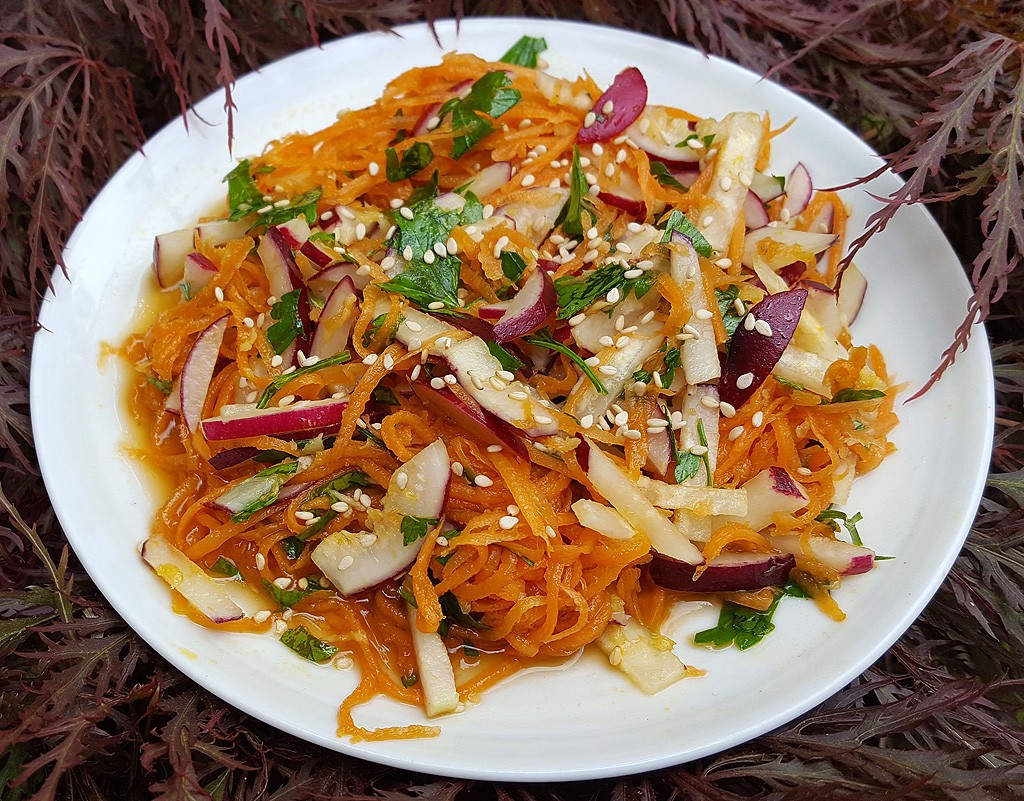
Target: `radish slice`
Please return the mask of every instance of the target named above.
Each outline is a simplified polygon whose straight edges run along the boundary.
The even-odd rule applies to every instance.
[[[713,129],[717,151],[714,163],[714,176],[706,194],[710,201],[707,225],[703,225],[703,233],[713,250],[722,253],[727,253],[736,223],[740,219],[748,190],[744,185],[744,179],[753,173],[763,137],[762,119],[752,112],[735,112],[727,115]]]
[[[228,242],[245,236],[250,225],[244,220],[234,220],[222,219],[199,223],[195,228],[195,233],[198,239],[209,245],[222,245]]]
[[[353,281],[346,276],[337,284],[325,303],[315,329],[310,346],[310,354],[322,360],[343,351],[348,343],[351,329],[359,313],[359,298]]]
[[[431,718],[454,712],[458,707],[460,700],[456,685],[454,671],[448,651],[442,639],[436,631],[427,633],[420,631],[417,625],[417,610],[410,604],[406,603],[407,618],[412,639],[419,680],[423,695],[425,714]]]
[[[191,252],[184,258],[184,268],[182,282],[188,285],[190,291],[193,295],[208,284],[217,274],[217,268],[209,258],[199,252]]]
[[[412,129],[412,136],[420,136],[430,132],[439,122],[437,115],[442,105],[440,102],[435,102],[425,108]]]
[[[585,121],[577,136],[577,141],[585,144],[608,140],[618,135],[639,117],[647,102],[648,90],[646,83],[639,69],[630,67],[618,74],[609,87],[598,99],[591,112],[597,118],[588,126]]]
[[[483,442],[508,446],[511,450],[524,459],[528,458],[528,453],[522,439],[515,428],[505,421],[484,409],[458,385],[454,387],[445,386],[440,389],[435,389],[423,381],[411,382],[413,391],[420,399],[451,419],[477,439]]]
[[[220,452],[211,456],[208,461],[215,470],[223,470],[241,463],[261,453],[260,449],[252,446],[242,446],[244,447],[231,448]]]
[[[783,181],[779,178],[754,170],[751,175],[750,191],[754,193],[763,203],[767,203],[783,194]]]
[[[743,265],[752,268],[755,262],[755,257],[760,256],[771,269],[777,270],[795,261],[799,261],[811,264],[821,254],[834,244],[838,237],[833,234],[828,234],[777,227],[765,227],[748,231],[744,243]]]
[[[798,324],[808,294],[806,289],[793,289],[767,296],[748,311],[732,337],[728,359],[719,386],[720,400],[738,408],[758,389],[779,361],[790,342]]]
[[[806,208],[813,194],[813,185],[809,174],[802,162],[798,162],[788,177],[786,184],[786,196],[782,206],[783,218],[796,217]]]
[[[598,194],[599,199],[611,206],[625,210],[633,216],[641,218],[646,217],[646,205],[643,199],[643,193],[635,177],[623,170],[617,170],[614,183],[604,185],[603,189]]]
[[[510,301],[499,301],[482,305],[477,307],[477,311],[480,318],[486,320],[499,320],[504,316],[512,302]]]
[[[502,343],[531,334],[542,327],[556,310],[557,304],[557,297],[554,285],[550,276],[545,270],[536,268],[512,300],[505,314],[494,325],[493,332],[496,342]]]
[[[213,622],[219,624],[241,619],[245,616],[243,610],[225,592],[218,581],[207,574],[181,551],[160,536],[152,536],[144,542],[141,549],[141,556],[171,588],[178,592],[194,607]]]
[[[623,195],[605,191],[600,191],[597,196],[601,201],[612,207],[624,210],[632,216],[641,218],[646,216],[646,205],[643,200],[627,197]]]
[[[496,162],[481,170],[464,188],[480,198],[484,198],[507,184],[512,175],[512,168],[509,162]]]
[[[620,540],[628,540],[637,535],[636,530],[616,511],[612,508],[585,498],[581,498],[573,503],[571,507],[581,525],[591,529],[611,539]]]
[[[323,400],[296,403],[290,406],[258,409],[253,405],[248,407],[247,411],[203,419],[200,425],[205,438],[210,441],[219,441],[258,436],[270,436],[286,438],[290,435],[310,436],[316,433],[330,433],[336,429],[348,404],[347,399],[328,398]]]
[[[661,512],[654,507],[637,489],[628,476],[602,451],[584,438],[576,451],[588,478],[595,488],[633,528],[647,536],[655,550],[691,564],[700,564],[704,560],[698,550],[680,530]]]
[[[311,232],[309,226],[306,222],[305,218],[300,216],[274,227],[282,236],[289,248],[293,249],[297,249],[308,240]]]
[[[370,282],[371,278],[370,273],[360,274],[358,266],[348,263],[332,265],[318,272],[308,281],[307,286],[317,297],[325,302],[337,284],[344,279],[349,279],[360,294]]]
[[[661,162],[672,171],[678,170],[693,171],[698,167],[702,151],[686,146],[678,146],[694,132],[690,120],[672,113],[664,106],[648,105],[637,120],[633,122],[625,132],[630,141],[646,153],[651,160]]]
[[[659,586],[680,591],[703,592],[723,592],[750,591],[784,584],[796,563],[793,554],[739,553],[725,553],[700,566],[692,565],[655,553],[649,569],[650,576]]]
[[[747,491],[742,488],[723,488],[669,483],[655,480],[645,476],[640,476],[637,482],[638,489],[657,507],[663,509],[687,509],[703,515],[745,515],[748,507]]]
[[[336,261],[338,254],[328,251],[323,243],[308,238],[299,248],[299,252],[317,267],[323,269],[328,267]]]
[[[675,654],[671,648],[674,644],[670,639],[655,634],[624,612],[615,610],[611,621],[597,640],[597,644],[617,669],[624,673],[640,690],[649,695],[654,695],[682,679],[699,673],[688,668]]]
[[[744,201],[743,209],[745,220],[745,227],[749,230],[758,229],[769,225],[770,219],[769,214],[764,202],[752,191],[748,191]]]
[[[806,506],[808,502],[808,496],[802,487],[784,468],[775,466],[765,469],[742,485],[747,495],[747,512],[742,515],[726,515],[721,518],[722,522],[739,522],[748,524],[755,530],[759,530],[772,523],[772,518],[775,513],[792,514]]]
[[[264,266],[268,279],[271,294],[279,299],[302,283],[301,275],[295,262],[288,242],[284,234],[276,227],[270,227],[261,239],[257,252]]]
[[[189,352],[180,379],[180,406],[186,429],[191,433],[199,423],[228,322],[229,316],[225,315],[212,323],[201,333]]]
[[[370,588],[404,571],[415,560],[424,540],[418,536],[408,541],[401,528],[406,517],[435,520],[441,517],[451,477],[449,456],[442,440],[438,439],[415,455],[394,473],[382,502],[382,512],[373,518],[372,537],[367,538],[353,532],[341,531],[329,535],[312,551],[311,558],[344,596]]]
[[[809,552],[810,556],[841,575],[858,575],[870,571],[874,565],[875,555],[873,551],[865,547],[823,537],[811,537],[807,539],[807,551],[803,550],[800,535],[779,535],[771,538],[772,545],[782,551],[796,555],[802,555]]]
[[[838,305],[841,321],[846,325],[852,324],[859,314],[867,289],[867,279],[857,267],[851,263],[841,273],[838,290]]]
[[[153,259],[154,271],[158,284],[162,288],[172,287],[180,282],[183,271],[183,265],[186,255],[195,249],[194,239],[195,233],[195,228],[188,228],[157,235],[154,240]]]

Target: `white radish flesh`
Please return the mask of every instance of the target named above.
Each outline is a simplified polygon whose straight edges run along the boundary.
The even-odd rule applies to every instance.
[[[178,592],[196,609],[216,624],[238,620],[244,617],[243,611],[221,587],[219,582],[207,574],[181,551],[161,536],[152,536],[144,542],[141,551],[142,557],[169,586]]]
[[[190,350],[183,368],[179,383],[181,413],[187,431],[192,432],[199,424],[229,318],[226,314],[212,323],[202,332]]]

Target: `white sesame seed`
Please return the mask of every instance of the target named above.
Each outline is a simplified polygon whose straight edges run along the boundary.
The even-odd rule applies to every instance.
[[[475,485],[479,487],[486,488],[493,486],[493,480],[487,476],[482,474],[478,474],[473,480]]]
[[[261,553],[257,553],[255,557],[255,564],[257,569],[261,571],[265,569],[266,565],[266,560],[265,556]]]
[[[743,390],[748,388],[753,384],[754,376],[752,372],[748,372],[740,375],[736,380],[736,388]]]
[[[492,453],[498,453],[503,450],[502,446],[497,444],[493,444],[486,448],[487,452]]]
[[[500,518],[499,523],[499,527],[504,530],[508,530],[514,528],[519,522],[519,518],[511,515],[507,515]]]
[[[254,320],[250,317],[246,316],[243,320],[243,325],[249,328],[254,328],[255,324]]]
[[[751,422],[754,427],[761,427],[763,423],[764,419],[764,415],[762,411],[757,411],[752,415]]]
[[[757,319],[754,325],[754,330],[760,334],[767,337],[771,337],[773,332],[769,323],[762,319]]]
[[[596,121],[596,115],[592,110],[585,115],[583,127],[588,128],[592,126]]]
[[[534,420],[538,423],[542,425],[546,425],[550,424],[554,422],[553,418],[546,415],[535,415]]]
[[[732,179],[728,176],[722,176],[719,181],[719,185],[722,191],[728,192],[732,186]]]
[[[594,422],[594,418],[592,414],[588,414],[581,417],[579,423],[581,428],[588,429],[592,426]]]
[[[414,216],[414,213],[411,208],[407,206],[403,206],[399,212],[403,218],[408,220],[412,220]]]
[[[613,376],[618,374],[618,370],[614,366],[608,365],[602,365],[597,368],[599,372],[604,375]]]
[[[276,586],[281,589],[286,589],[290,587],[292,582],[290,578],[282,576],[275,579],[273,583]]]
[[[735,416],[736,410],[734,406],[728,402],[722,401],[720,404],[719,408],[722,415],[727,418],[731,418]]]
[[[801,466],[796,469],[797,474],[804,476],[808,476],[812,475],[812,471],[807,467]]]
[[[629,417],[629,413],[624,410],[614,416],[612,422],[616,425],[624,425],[628,423]]]
[[[791,214],[789,210],[784,207],[779,211],[779,220],[784,223],[789,221],[791,218]]]
[[[354,562],[354,557],[350,555],[346,555],[339,561],[337,566],[339,570],[344,570],[350,567]]]
[[[720,401],[710,396],[703,396],[700,401],[701,405],[709,409],[717,409],[720,405]]]
[[[701,223],[702,227],[706,228],[712,225],[714,221],[714,219],[710,214],[702,218]]]
[[[479,376],[475,372],[471,370],[469,373],[470,380],[471,382],[477,390],[481,391],[485,389],[483,382]]]
[[[618,338],[615,342],[615,347],[620,350],[630,343],[630,337],[627,335],[623,335]]]
[[[331,510],[343,514],[349,511],[351,507],[347,502],[343,501],[337,501],[330,506]]]
[[[696,456],[700,456],[704,455],[708,453],[708,447],[701,445],[693,445],[689,450],[689,452]]]
[[[427,265],[435,263],[436,258],[435,254],[431,249],[424,252],[422,259]]]
[[[727,269],[732,266],[733,263],[732,260],[727,257],[722,257],[715,261],[715,265],[723,269]]]
[[[505,370],[498,370],[497,375],[506,380],[510,382],[515,380],[515,376],[512,372]]]
[[[526,392],[519,390],[515,390],[508,393],[508,397],[511,399],[520,401],[527,400],[529,396]]]
[[[421,364],[415,364],[410,374],[410,380],[414,381],[418,379],[421,373],[422,369]]]
[[[371,176],[378,176],[380,169],[378,162],[370,162],[368,165],[368,171]]]
[[[606,300],[609,304],[613,304],[617,303],[620,299],[621,293],[618,287],[614,287],[606,294]]]
[[[631,429],[626,429],[623,433],[624,437],[631,440],[638,440],[642,438],[642,434],[639,430]]]
[[[743,425],[739,425],[734,428],[729,432],[728,437],[729,441],[734,441],[740,437],[745,430]]]
[[[743,326],[745,330],[750,331],[754,330],[756,323],[756,318],[751,314],[747,314],[743,320]]]
[[[296,400],[296,395],[289,394],[284,396],[277,401],[277,405],[280,407],[284,407],[289,405]]]
[[[683,327],[683,331],[687,334],[693,339],[697,340],[701,337],[700,333],[691,323],[686,323]]]
[[[393,356],[389,353],[386,353],[383,358],[383,365],[386,370],[392,370],[395,364]]]
[[[483,207],[481,214],[483,219],[489,219],[493,215],[494,211],[494,207],[492,204],[488,204]]]
[[[430,310],[436,310],[444,308],[445,304],[441,301],[434,301],[429,303],[427,307]]]
[[[614,340],[610,335],[605,335],[599,338],[599,344],[605,347],[612,347],[614,344]]]
[[[528,187],[533,185],[536,179],[533,174],[526,174],[521,181],[521,185],[524,187]]]
[[[457,461],[453,461],[451,464],[451,472],[457,476],[462,476],[464,473],[464,467],[461,463]]]
[[[557,536],[557,532],[552,526],[548,525],[545,528],[545,532],[549,538],[554,538]]]
[[[434,390],[440,390],[445,387],[445,383],[443,378],[437,377],[431,378],[430,385]]]
[[[596,356],[592,356],[584,360],[585,364],[590,367],[598,367],[601,363],[600,358]]]
[[[458,380],[455,375],[448,373],[443,378],[446,385],[452,386],[458,383]]]
[[[447,255],[455,255],[458,251],[458,244],[453,237],[449,237],[447,241],[444,246],[446,251]]]
[[[370,353],[362,359],[362,364],[369,366],[375,364],[379,357],[377,353]]]
[[[712,318],[713,314],[710,310],[706,309],[699,309],[694,312],[695,317],[700,320],[708,320]]]
[[[397,471],[394,476],[396,484],[399,490],[404,490],[408,483],[409,478],[407,473],[403,471]]]

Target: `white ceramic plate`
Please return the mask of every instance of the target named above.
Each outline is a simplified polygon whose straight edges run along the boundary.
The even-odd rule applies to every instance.
[[[122,449],[133,428],[121,404],[123,376],[116,364],[101,357],[102,344],[122,342],[148,283],[153,235],[187,225],[224,198],[222,178],[235,163],[227,148],[222,93],[200,102],[187,130],[177,120],[123,166],[93,203],[66,247],[69,282],[58,270],[42,309],[32,368],[31,405],[37,451],[54,507],[76,553],[112,606],[162,655],[205,688],[257,718],[327,748],[404,768],[467,778],[542,781],[593,778],[644,771],[709,755],[787,723],[847,684],[890,646],[918,615],[949,570],[973,520],[989,459],[993,414],[992,373],[983,329],[977,328],[970,348],[933,390],[900,410],[903,421],[892,437],[900,451],[857,485],[848,508],[865,514],[859,528],[867,545],[896,558],[844,584],[837,596],[849,619],[833,624],[808,603],[783,603],[777,615],[777,630],[754,650],[710,652],[687,643],[689,635],[715,621],[710,609],[685,618],[678,631],[683,659],[707,670],[707,677],[682,682],[654,697],[645,697],[596,657],[586,655],[568,668],[521,675],[486,694],[480,703],[442,721],[442,736],[428,740],[354,744],[335,736],[335,708],[357,682],[355,674],[305,663],[270,637],[211,632],[171,612],[168,590],[139,558],[135,547],[147,534],[161,494]],[[338,108],[369,105],[392,77],[414,66],[436,63],[443,51],[456,49],[496,60],[524,33],[546,37],[551,71],[571,77],[586,68],[601,86],[629,64],[642,67],[653,102],[676,105],[710,117],[734,110],[769,111],[774,121],[798,120],[774,147],[774,168],[781,173],[802,159],[819,185],[836,185],[873,171],[879,161],[858,138],[810,104],[738,67],[668,42],[632,33],[574,23],[505,19],[437,24],[441,47],[423,24],[349,38],[293,55],[237,82],[234,155],[256,154],[269,139],[297,129],[312,131],[332,121]],[[880,345],[897,380],[918,389],[936,366],[965,310],[969,284],[938,227],[921,207],[906,208],[857,258],[871,285],[854,336]],[[357,719],[367,727],[422,722],[419,711],[381,700],[362,709]],[[862,188],[846,192],[855,233],[876,204]],[[899,185],[888,175],[869,187],[884,196]]]

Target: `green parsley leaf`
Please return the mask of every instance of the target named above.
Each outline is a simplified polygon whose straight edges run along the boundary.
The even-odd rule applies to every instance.
[[[289,608],[295,605],[308,596],[313,593],[325,589],[316,578],[307,578],[307,588],[282,589],[272,582],[263,579],[264,587],[274,600],[283,608]]]
[[[308,224],[313,224],[317,219],[317,205],[323,190],[319,187],[315,187],[302,194],[289,200],[288,204],[280,206],[274,205],[267,211],[260,214],[259,223],[269,227],[287,222],[300,216],[304,217]]]
[[[441,596],[439,600],[441,608],[445,618],[451,622],[470,628],[481,631],[490,629],[491,627],[463,611],[462,607],[458,599],[452,592],[448,591]]]
[[[159,391],[167,396],[171,393],[173,386],[173,382],[170,380],[162,380],[155,376],[151,375],[147,377],[147,381]]]
[[[851,516],[839,510],[830,507],[822,512],[816,517],[816,521],[824,523],[837,532],[840,530],[837,521],[841,522],[849,534],[853,544],[859,546],[864,545],[855,525],[863,520],[862,514],[858,512]]]
[[[566,345],[554,339],[546,329],[533,335],[524,338],[527,343],[546,348],[565,355],[577,365],[594,386],[600,394],[607,394],[607,389],[597,375],[581,356]]]
[[[386,164],[386,176],[388,181],[394,183],[411,177],[430,164],[433,159],[433,151],[427,142],[420,141],[415,143],[404,152],[400,160],[394,147],[388,147],[385,152]]]
[[[801,391],[805,390],[804,386],[796,382],[794,382],[776,375],[773,375],[776,381],[781,385],[788,388]]]
[[[775,628],[772,619],[780,600],[785,596],[798,597],[806,597],[806,593],[794,583],[788,582],[776,596],[770,607],[763,611],[754,610],[728,602],[723,604],[717,625],[713,628],[702,631],[694,635],[694,642],[716,648],[723,648],[734,644],[741,650],[745,650],[757,644]]]
[[[632,381],[634,382],[651,383],[653,379],[653,375],[649,370],[641,369],[634,372],[632,376]]]
[[[480,115],[482,113],[496,119],[513,107],[521,100],[521,92],[508,87],[512,81],[503,71],[495,71],[486,74],[475,82],[465,97],[446,102],[439,111],[439,117],[443,118],[450,113],[452,130],[454,134],[452,156],[456,159],[460,158],[477,143],[496,130],[496,126]]]
[[[570,194],[556,221],[556,226],[560,225],[564,233],[574,237],[582,237],[596,219],[596,212],[589,195],[589,186],[580,159],[578,147],[574,146],[572,163],[569,182]]]
[[[192,296],[191,289],[191,282],[184,281],[178,285],[182,300],[186,302],[191,300]]]
[[[409,545],[426,536],[429,531],[438,524],[439,518],[433,518],[417,517],[407,515],[403,517],[400,529],[403,536],[403,545]]]
[[[690,142],[695,141],[699,141],[703,144],[705,149],[710,148],[715,138],[715,134],[709,134],[702,137],[695,132],[693,132],[676,145],[676,147],[688,147]]]
[[[337,647],[322,641],[310,634],[304,626],[300,626],[286,630],[280,637],[281,642],[303,658],[315,663],[322,663],[327,661],[339,651]]]
[[[333,366],[347,363],[352,355],[347,351],[343,351],[335,355],[321,360],[313,364],[298,368],[291,373],[275,376],[259,398],[256,405],[258,409],[265,409],[273,397],[287,384],[299,377]]]
[[[498,60],[502,62],[530,68],[536,68],[538,55],[548,48],[545,39],[536,37],[523,36]]]
[[[305,335],[305,330],[299,310],[299,305],[302,288],[291,291],[282,296],[270,309],[271,318],[277,321],[268,328],[267,337],[276,354],[282,354],[296,338]]]
[[[242,159],[223,179],[228,185],[228,198],[230,213],[229,220],[239,220],[255,212],[266,205],[262,194],[254,183],[251,172],[251,162],[247,159]]]
[[[341,493],[353,486],[364,487],[372,486],[375,484],[366,473],[358,470],[353,470],[344,473],[336,477],[329,482],[318,488],[314,496],[324,495],[328,495],[332,493]]]
[[[665,221],[665,231],[660,242],[665,243],[671,241],[672,231],[678,231],[690,241],[697,253],[705,258],[712,258],[712,247],[705,237],[685,215],[678,210],[673,210]]]
[[[832,398],[830,403],[840,403],[853,402],[878,399],[886,397],[886,392],[875,389],[869,389],[859,390],[851,388],[846,388],[838,391]]]
[[[743,318],[736,311],[735,302],[739,296],[739,288],[736,284],[714,289],[715,294],[728,339],[730,339]]]
[[[681,349],[677,347],[675,348],[667,348],[664,353],[664,365],[665,369],[662,378],[662,382],[665,387],[669,387],[673,383],[676,369],[680,367],[682,362],[681,355]]]
[[[500,255],[503,274],[513,283],[517,282],[527,267],[525,260],[518,254],[512,251],[503,250]]]
[[[235,563],[223,556],[219,556],[213,564],[209,566],[210,570],[221,575],[229,577],[237,577],[241,575]]]
[[[378,386],[374,391],[372,395],[374,401],[382,405],[397,406],[399,402],[394,392],[390,387],[384,386]]]
[[[280,541],[280,544],[287,558],[292,561],[296,560],[303,552],[305,544],[302,540],[294,536],[290,536]]]
[[[684,192],[689,191],[671,172],[663,162],[651,160],[650,163],[650,170],[651,174],[661,185],[676,189]]]
[[[523,363],[509,352],[506,348],[494,341],[487,341],[486,344],[489,351],[501,364],[502,369],[513,373],[523,367]]]

